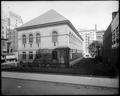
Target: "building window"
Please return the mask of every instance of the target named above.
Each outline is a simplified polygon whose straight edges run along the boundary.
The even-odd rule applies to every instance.
[[[115,41],[114,39],[114,43],[115,45]]]
[[[29,34],[29,43],[32,44],[33,42],[33,35],[31,34]]]
[[[26,52],[23,52],[23,54],[22,58],[25,59],[26,59]]]
[[[40,52],[36,52],[36,59],[40,59],[41,56]]]
[[[33,59],[33,52],[29,52],[29,59]]]
[[[52,41],[54,45],[55,46],[56,46],[58,39],[58,34],[55,30],[53,33],[52,31]]]
[[[38,32],[36,35],[36,42],[38,45],[39,47],[40,39],[40,34]]]
[[[56,46],[56,42],[54,42],[54,46]]]
[[[33,39],[33,35],[31,34],[29,34],[29,42],[31,47],[32,47]]]
[[[52,54],[52,59],[57,59],[57,51],[53,51]]]
[[[2,47],[5,47],[5,41],[3,39],[2,43]]]
[[[23,44],[27,43],[26,42],[26,35],[23,35]]]
[[[52,31],[52,42],[57,42],[58,40],[58,34],[55,30],[53,33]]]
[[[116,37],[120,38],[119,37],[119,25],[116,29]]]
[[[117,40],[117,43],[119,43],[119,39],[117,38],[116,42]]]

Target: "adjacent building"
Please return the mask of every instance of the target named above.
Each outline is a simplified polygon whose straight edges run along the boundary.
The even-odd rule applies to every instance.
[[[113,12],[112,15],[112,20],[109,26],[105,32],[103,38],[103,48],[104,58],[108,64],[109,63],[113,65],[113,66],[118,67],[117,62],[118,64],[119,52],[119,12],[117,11],[118,12]]]
[[[17,52],[17,35],[18,35],[16,30],[14,29],[17,27],[21,26],[23,24],[21,16],[18,15],[10,11],[9,10],[8,21],[8,29],[9,29],[7,37],[8,37],[8,42],[9,46],[8,44],[10,52],[13,52],[11,53],[16,52]]]
[[[112,49],[115,49],[119,47],[119,14],[120,13],[116,12],[111,13],[113,14],[113,18],[112,16],[113,19],[111,23],[111,27],[112,37]]]
[[[117,11],[118,12],[113,12],[112,15],[113,21],[112,19],[111,26],[112,40],[112,63],[116,65],[117,69],[119,66],[119,61],[118,63],[119,59],[118,61],[119,57],[119,12]]]
[[[23,24],[22,19],[20,16],[10,11],[5,11],[8,10],[3,8],[2,11],[2,15],[1,22],[2,20],[1,30],[2,28],[1,32],[1,36],[2,40],[1,39],[1,44],[4,44],[0,47],[4,47],[0,49],[2,49],[1,52],[2,50],[2,54],[3,52],[7,54],[8,53],[12,53],[17,51],[17,31],[15,30],[14,29],[19,26]],[[5,45],[5,47],[2,46]]]
[[[96,40],[102,43],[103,43],[103,37],[105,30],[100,30],[96,32]]]
[[[42,51],[44,54],[44,51],[50,53],[52,58],[52,63],[56,62],[55,61],[59,63],[65,63],[69,64],[69,60],[71,60],[79,57],[82,56],[82,47],[83,39],[81,36],[69,20],[64,17],[58,13],[54,10],[50,10],[48,11],[42,15],[37,17],[34,19],[28,22],[17,28],[16,29],[18,32],[18,48],[19,60],[25,62],[34,62],[32,61],[36,58],[37,50],[44,50]],[[43,58],[47,60],[45,61],[48,61],[48,58]],[[41,58],[43,57],[38,57]],[[67,49],[69,50],[66,50]]]
[[[88,48],[91,43],[96,40],[96,26],[95,29],[88,30],[84,30],[80,31],[79,32],[84,40],[83,43],[83,54],[86,55],[87,54],[88,56],[89,52],[89,49]]]
[[[7,29],[8,31],[7,26],[8,23],[4,12],[3,11],[2,9],[1,22],[1,54],[4,58],[7,53]]]
[[[3,19],[1,19],[1,24],[2,22],[1,29],[1,51],[2,55],[6,55],[7,53],[7,42],[6,44],[7,40],[6,35],[6,29],[7,31],[6,26],[6,21]]]

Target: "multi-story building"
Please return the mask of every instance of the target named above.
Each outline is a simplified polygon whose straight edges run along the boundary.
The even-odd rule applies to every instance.
[[[19,60],[25,62],[31,62],[36,58],[36,54],[38,49],[48,49],[50,50],[50,54],[52,54],[52,59],[54,59],[58,61],[60,61],[62,60],[69,63],[69,59],[70,60],[74,58],[78,58],[82,52],[82,44],[83,40],[79,33],[78,32],[69,20],[64,17],[58,13],[54,10],[49,10],[49,11],[38,17],[28,22],[17,28],[16,29],[18,32],[18,48]],[[64,49],[68,48],[70,49],[69,52]],[[52,51],[55,49],[61,49],[58,51]],[[48,58],[43,58],[47,61]],[[67,62],[66,60],[67,58]]]
[[[1,52],[2,56],[5,56],[7,53],[7,20],[4,13],[2,14],[1,23]]]
[[[112,49],[118,48],[119,46],[119,13],[117,12],[113,12],[113,19],[111,23],[111,27],[112,37]]]
[[[113,12],[112,15],[112,20],[109,26],[105,32],[103,38],[103,49],[104,57],[107,62],[107,63],[111,64],[117,68],[119,66],[116,66],[118,62],[119,54],[119,13],[117,12]]]
[[[119,12],[117,11],[118,12],[114,12],[112,13],[113,19],[111,23],[111,27],[112,37],[112,60],[113,58],[112,63],[116,65],[117,69],[119,67],[118,63],[119,64],[118,60],[119,62],[118,58],[119,60]]]
[[[96,40],[101,42],[102,44],[103,42],[103,37],[105,30],[100,30],[96,32]]]
[[[83,44],[83,53],[84,55],[89,54],[89,49],[88,48],[91,43],[96,40],[96,26],[95,29],[89,30],[85,30],[79,31],[79,32],[83,38],[84,39]]]
[[[17,31],[16,31],[13,29],[23,24],[21,17],[18,15],[17,15],[14,13],[10,11],[6,11],[7,9],[6,10],[2,10],[2,24],[1,28],[2,26],[1,30],[2,28],[1,34],[2,38],[6,39],[5,43],[7,52],[10,53],[12,50],[12,52],[16,52],[17,50],[17,42],[16,44],[17,40]]]
[[[11,52],[16,52],[17,50],[17,30],[16,32],[15,28],[18,27],[23,24],[22,19],[20,16],[10,11],[8,17],[8,30],[9,28],[8,35],[8,42],[9,40],[8,44],[10,44],[10,49],[9,47],[10,51]]]

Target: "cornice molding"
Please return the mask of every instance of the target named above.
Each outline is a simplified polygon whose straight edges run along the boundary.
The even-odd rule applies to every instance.
[[[70,28],[74,31],[81,40],[83,40],[83,39],[75,28],[69,20],[65,20],[63,21],[53,22],[49,23],[41,24],[29,26],[21,27],[16,28],[17,31],[27,30],[31,29],[42,28],[50,26],[55,26],[64,24],[68,24]]]
[[[62,21],[54,22],[42,24],[28,26],[20,27],[16,28],[17,31],[27,30],[31,29],[42,28],[50,26],[54,26],[58,25],[65,24],[67,20]]]

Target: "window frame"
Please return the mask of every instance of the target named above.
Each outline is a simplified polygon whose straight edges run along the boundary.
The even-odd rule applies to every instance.
[[[22,38],[23,44],[26,44],[26,35],[24,34],[23,33]]]
[[[57,51],[52,51],[52,59],[57,59],[57,53],[58,55]]]
[[[29,60],[33,60],[33,52],[31,50],[29,53]],[[31,57],[32,57],[32,58],[31,59]]]
[[[29,34],[29,43],[32,44],[33,42],[33,34]]]
[[[52,42],[58,42],[58,32],[57,31],[53,31],[52,34]]]
[[[26,52],[22,52],[22,59],[25,60],[26,60],[26,55],[27,57]]]
[[[41,40],[40,41],[41,38],[40,33],[36,33],[36,42],[39,46],[39,44]]]

